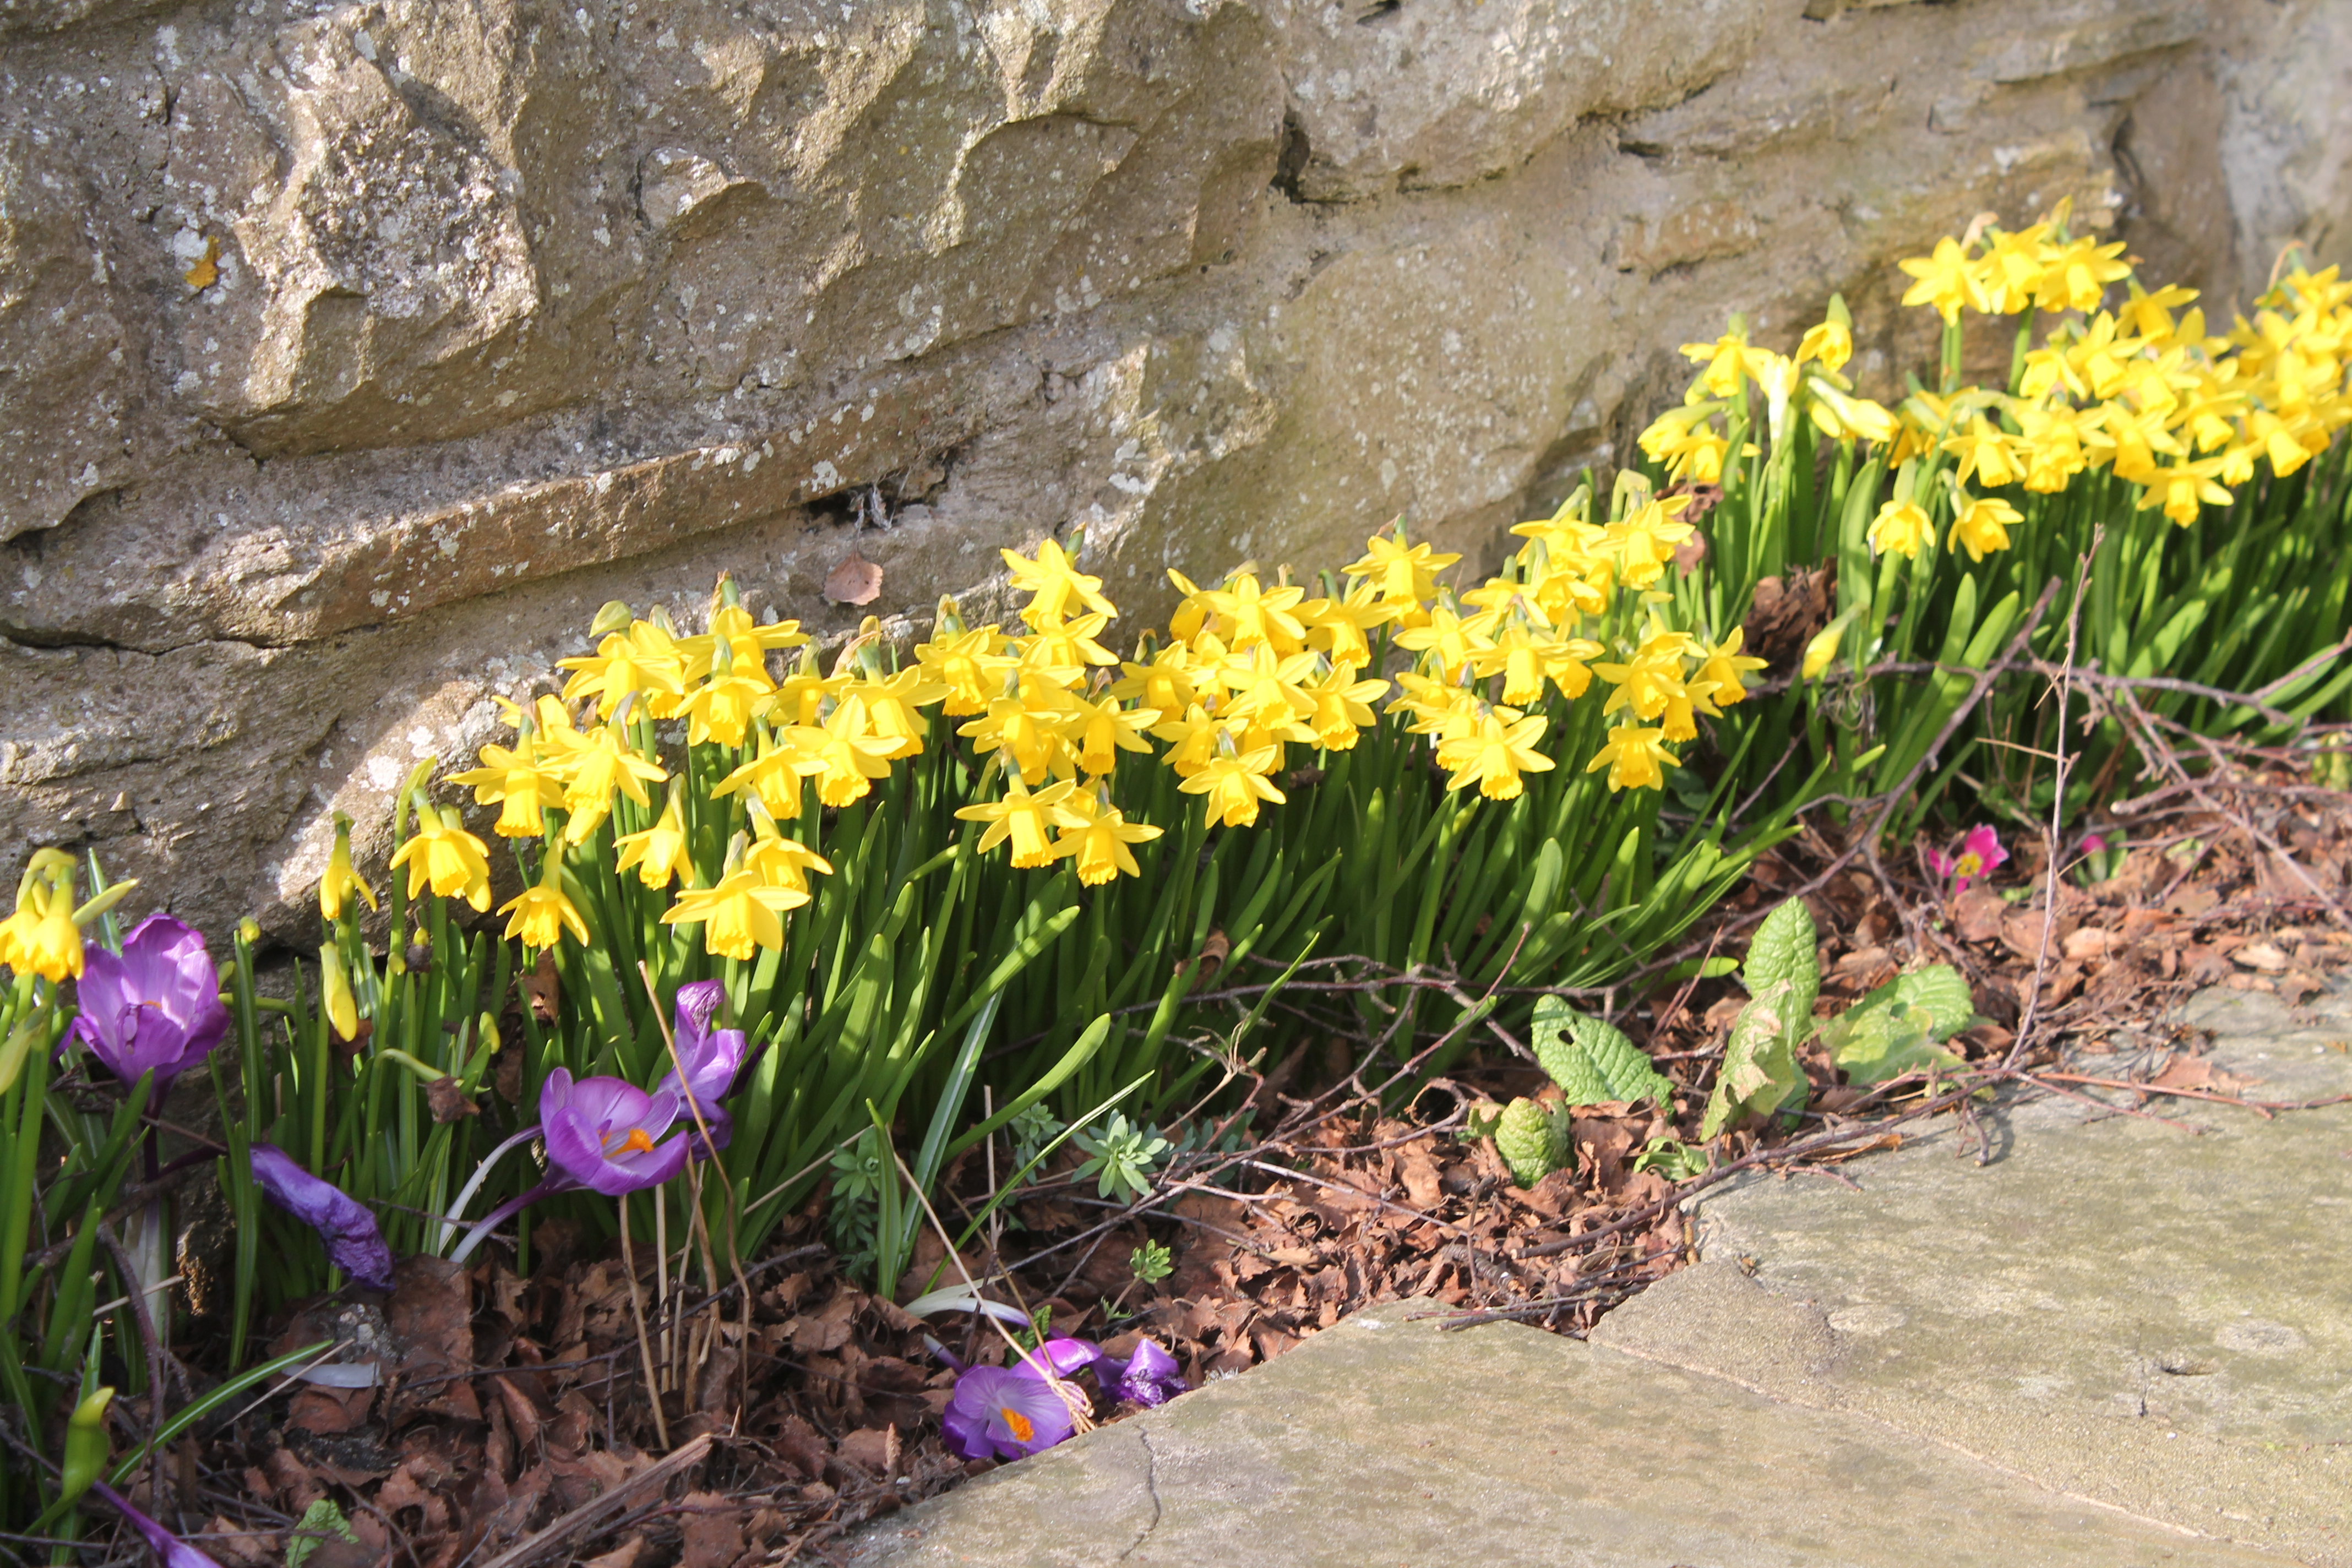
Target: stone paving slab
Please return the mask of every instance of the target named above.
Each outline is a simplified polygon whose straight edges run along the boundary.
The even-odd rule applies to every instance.
[[[1670,1568],[2223,1564],[2352,1567],[2352,1106],[2278,1117],[2170,1100],[2160,1110],[2210,1130],[2198,1136],[2063,1100],[1997,1107],[1985,1115],[1997,1159],[1958,1159],[1948,1125],[1843,1168],[1860,1192],[1823,1176],[1761,1177],[1697,1205],[1703,1260],[1608,1316],[1589,1345],[1508,1323],[1441,1332],[1427,1303],[1390,1304],[1357,1314],[1276,1362],[998,1472],[868,1529],[851,1559],[870,1568],[985,1563],[1548,1564]],[[2352,994],[2327,994],[2293,1015],[2266,996],[2210,993],[2187,1016],[2217,1033],[2221,1064],[2263,1080],[2252,1096],[2292,1100],[2352,1090]]]
[[[2151,1108],[2205,1130],[2199,1135],[2058,1100],[1996,1110],[1988,1120],[1998,1158],[1979,1167],[1948,1122],[1894,1152],[1843,1166],[1859,1193],[1820,1175],[1762,1178],[1699,1201],[1697,1236],[1706,1263],[1673,1277],[1602,1321],[1595,1342],[1730,1379],[1784,1401],[1870,1416],[1988,1459],[2059,1489],[2333,1568],[2352,1568],[2352,1105],[2262,1118],[2231,1108],[2170,1099]],[[2262,1079],[2247,1095],[2288,1100],[2352,1091],[2352,995],[2324,994],[2297,1016],[2261,994],[2205,993],[2184,1017],[2216,1032],[2215,1059],[2231,1071]]]
[[[942,1568],[948,1564],[1268,1564],[1289,1568],[1537,1564],[1571,1568],[2279,1568],[2286,1562],[2072,1499],[1866,1418],[1790,1406],[1727,1384],[1508,1323],[1441,1331],[1432,1303],[1409,1301],[1364,1310],[1273,1363],[999,1471],[869,1529],[849,1555],[862,1568]]]

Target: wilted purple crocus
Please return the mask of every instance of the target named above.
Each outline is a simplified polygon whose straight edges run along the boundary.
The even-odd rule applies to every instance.
[[[695,1158],[705,1158],[728,1145],[731,1136],[731,1117],[719,1103],[730,1093],[746,1055],[747,1038],[743,1030],[710,1026],[724,992],[720,981],[713,980],[681,984],[676,994],[674,1041],[677,1060],[684,1068],[684,1079],[674,1069],[656,1081],[653,1092],[675,1094],[679,1102],[679,1121],[687,1128]],[[705,1149],[702,1130],[708,1126],[709,1146]]]
[[[1993,827],[1986,824],[1971,829],[1963,837],[1957,856],[1932,849],[1927,852],[1927,864],[1938,874],[1951,879],[1950,891],[1955,894],[1966,891],[1975,881],[1988,877],[1992,869],[2011,858]]]
[[[331,1184],[306,1171],[278,1147],[258,1142],[249,1148],[253,1176],[260,1190],[275,1204],[318,1231],[333,1266],[367,1289],[384,1292],[393,1289],[393,1258],[372,1212]]]
[[[137,1509],[127,1499],[102,1481],[91,1481],[89,1489],[116,1510],[149,1544],[167,1568],[221,1568],[215,1560],[170,1533],[163,1525]]]
[[[959,1376],[950,1402],[941,1418],[943,1433],[951,1447],[966,1458],[1019,1459],[1066,1440],[1076,1426],[1072,1410],[1061,1393],[1029,1362],[1009,1368],[973,1366]]]
[[[558,1068],[550,1074],[541,1092],[541,1126],[550,1162],[570,1182],[613,1197],[666,1183],[682,1169],[689,1152],[683,1134],[663,1138],[679,1117],[679,1096],[666,1089],[650,1095],[617,1078],[595,1076],[574,1080],[568,1069]]]
[[[148,1070],[155,1073],[157,1100],[173,1078],[205,1058],[223,1038],[230,1018],[220,999],[218,975],[200,933],[168,914],[155,913],[140,922],[124,941],[120,956],[95,945],[88,950],[79,988],[79,1014],[72,1032],[124,1085],[135,1084]]]
[[[1138,1342],[1134,1354],[1124,1363],[1106,1355],[1097,1374],[1118,1397],[1155,1407],[1190,1387],[1181,1375],[1176,1357],[1154,1342],[1145,1338]]]

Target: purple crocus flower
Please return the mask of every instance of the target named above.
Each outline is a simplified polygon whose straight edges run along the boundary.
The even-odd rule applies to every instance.
[[[126,1498],[103,1482],[93,1480],[89,1489],[115,1509],[147,1542],[167,1568],[220,1568],[220,1564],[208,1555],[175,1537],[160,1523],[137,1509]]]
[[[747,1052],[745,1031],[710,1026],[724,993],[720,981],[709,980],[681,985],[676,993],[674,1035],[675,1052],[685,1076],[673,1069],[656,1083],[654,1093],[668,1092],[679,1100],[678,1120],[687,1126],[695,1158],[705,1158],[728,1145],[731,1136],[731,1119],[719,1103],[731,1090]],[[708,1126],[709,1148],[704,1148],[701,1127]]]
[[[1175,1356],[1154,1342],[1145,1338],[1138,1342],[1133,1355],[1123,1363],[1106,1355],[1097,1375],[1107,1381],[1116,1376],[1108,1390],[1121,1398],[1149,1406],[1158,1406],[1190,1386],[1181,1375]]]
[[[250,1146],[252,1173],[257,1184],[272,1202],[318,1231],[333,1266],[367,1289],[389,1292],[393,1288],[393,1258],[373,1213],[331,1184],[306,1171],[280,1149],[261,1142]]]
[[[571,1183],[615,1197],[664,1183],[681,1171],[688,1154],[688,1141],[682,1134],[662,1139],[677,1121],[681,1108],[678,1095],[665,1089],[650,1095],[617,1078],[593,1076],[575,1080],[567,1069],[558,1068],[550,1074],[541,1092],[541,1128],[551,1163]]]
[[[218,975],[200,933],[170,915],[155,913],[140,922],[125,940],[120,956],[95,945],[88,950],[79,986],[79,1013],[72,1034],[125,1085],[135,1084],[145,1072],[154,1072],[158,1100],[172,1079],[208,1054],[224,1037],[230,1018],[220,999]]]
[[[1101,1348],[1089,1342],[1071,1337],[1058,1337],[1045,1340],[1029,1352],[1023,1364],[1046,1367],[1057,1378],[1067,1379],[1094,1367],[1107,1359]]]
[[[966,1458],[1019,1459],[1067,1439],[1076,1426],[1072,1411],[1058,1390],[1027,1362],[1011,1368],[972,1366],[959,1377],[950,1404],[940,1419],[949,1445]]]

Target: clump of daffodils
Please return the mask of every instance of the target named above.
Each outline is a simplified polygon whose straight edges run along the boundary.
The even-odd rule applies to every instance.
[[[594,653],[563,660],[564,689],[505,707],[513,740],[482,748],[478,767],[451,776],[497,814],[491,831],[514,844],[527,886],[503,907],[506,935],[539,951],[594,938],[579,868],[596,856],[666,898],[662,923],[699,927],[707,952],[739,961],[785,946],[787,919],[833,866],[813,848],[810,805],[853,806],[929,747],[968,744],[981,796],[954,814],[982,827],[975,847],[1028,869],[1066,862],[1090,887],[1144,873],[1135,849],[1164,833],[1117,803],[1119,769],[1166,766],[1214,825],[1245,829],[1286,797],[1286,780],[1383,723],[1425,745],[1447,788],[1507,803],[1559,762],[1544,745],[1561,703],[1599,702],[1609,722],[1604,745],[1579,762],[1614,789],[1659,787],[1698,720],[1748,696],[1739,632],[1719,641],[1668,625],[1658,584],[1694,536],[1686,496],[1658,497],[1633,479],[1604,523],[1589,521],[1590,491],[1516,531],[1525,542],[1500,574],[1473,587],[1444,581],[1461,557],[1386,531],[1318,593],[1244,569],[1207,588],[1171,572],[1181,599],[1168,626],[1123,658],[1105,644],[1117,606],[1055,540],[1003,559],[1025,602],[1014,624],[971,626],[943,599],[931,635],[898,666],[871,620],[828,665],[795,621],[758,624],[724,584],[706,634],[684,636],[657,611],[644,619],[608,605]],[[488,848],[457,815],[415,791],[415,827],[395,854],[410,889],[489,907]],[[320,891],[340,913],[357,884],[342,850]],[[725,839],[715,874],[694,848]]]
[[[2008,548],[2022,513],[1998,491],[2057,493],[2084,473],[2105,470],[2138,489],[2137,505],[2187,527],[2206,505],[2227,505],[2262,465],[2284,478],[2323,452],[2352,416],[2346,378],[2352,365],[2352,282],[2295,266],[2225,332],[2213,332],[2188,288],[2145,289],[2115,244],[2069,235],[2064,209],[2020,231],[1988,227],[1900,264],[1913,281],[1902,304],[1935,310],[1945,325],[1946,378],[1938,390],[1916,389],[1893,409],[1857,395],[1842,372],[1852,352],[1851,322],[1838,301],[1788,357],[1751,343],[1742,328],[1681,351],[1702,366],[1682,405],[1659,417],[1641,437],[1642,450],[1679,481],[1717,485],[1730,450],[1733,414],[1777,442],[1798,416],[1832,439],[1857,443],[1901,475],[1868,531],[1872,551],[1913,557],[1938,543],[1937,512],[1948,521],[1941,543],[1977,561]],[[2012,376],[2007,388],[1958,385],[1958,347],[1965,316],[2016,319]]]

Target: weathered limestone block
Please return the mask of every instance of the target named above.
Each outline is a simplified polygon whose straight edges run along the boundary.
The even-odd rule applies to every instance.
[[[123,442],[129,405],[142,391],[131,342],[117,314],[105,240],[86,219],[91,200],[88,184],[50,135],[0,137],[0,541],[63,513],[84,493],[127,481],[134,472]]]
[[[1838,290],[1857,310],[1858,370],[1883,378],[1931,349],[1891,264],[1990,210],[2014,223],[2071,200],[2079,222],[2127,238],[2155,271],[2239,300],[2290,241],[2328,262],[2352,244],[2352,103],[2336,87],[2352,47],[2352,0],[0,0],[0,877],[41,841],[85,847],[215,928],[255,907],[291,934],[334,808],[380,825],[386,794],[425,754],[455,763],[494,728],[492,695],[540,682],[608,597],[696,617],[721,568],[760,605],[834,635],[856,619],[818,590],[853,547],[884,569],[877,614],[923,617],[942,590],[993,604],[996,546],[1074,538],[1138,625],[1165,606],[1165,569],[1337,565],[1391,517],[1486,563],[1512,521],[1549,506],[1688,377],[1674,349],[1739,311],[1780,347]]]

